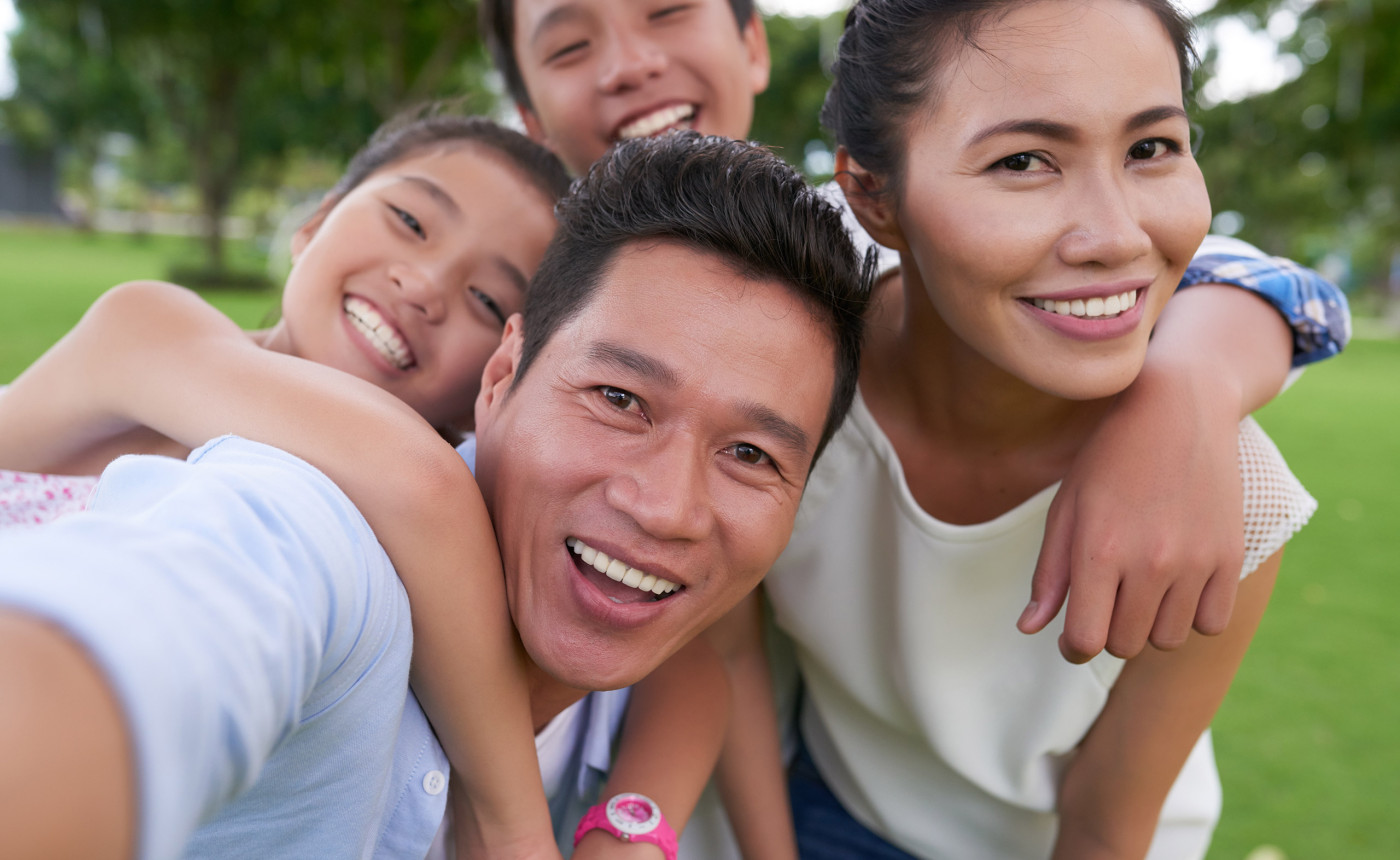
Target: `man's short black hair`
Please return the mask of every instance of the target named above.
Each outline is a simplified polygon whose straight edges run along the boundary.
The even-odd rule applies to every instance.
[[[507,92],[516,103],[528,108],[532,106],[532,101],[524,83],[514,48],[515,23],[514,16],[515,0],[480,0],[478,15],[478,28],[498,71],[502,75]],[[754,11],[753,0],[728,0],[740,31],[746,27]]]
[[[588,305],[621,248],[637,241],[670,240],[718,257],[746,278],[778,281],[799,297],[830,334],[834,351],[834,390],[814,461],[846,415],[855,392],[863,323],[875,270],[874,248],[862,258],[856,251],[838,210],[784,161],[760,145],[684,132],[622,142],[596,163],[556,207],[559,228],[527,292],[524,314],[524,341],[515,379],[518,383],[553,334]]]

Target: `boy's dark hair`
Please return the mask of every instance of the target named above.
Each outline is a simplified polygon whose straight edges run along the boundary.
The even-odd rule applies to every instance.
[[[533,104],[525,85],[514,49],[514,10],[515,0],[480,0],[478,14],[478,29],[498,71],[502,75],[507,92],[516,103],[528,108]],[[740,31],[746,27],[754,11],[753,0],[728,0]]]
[[[671,240],[719,257],[744,278],[777,280],[798,296],[830,334],[834,351],[835,381],[827,419],[813,457],[814,462],[847,413],[856,388],[863,322],[876,267],[874,248],[863,258],[858,255],[838,210],[778,156],[755,144],[687,132],[627,141],[615,147],[576,182],[555,210],[560,225],[528,290],[524,310],[523,346],[515,380],[518,384],[552,335],[589,305],[619,250],[636,241]]]
[[[425,150],[444,145],[474,144],[503,157],[506,163],[537,188],[550,201],[556,201],[568,190],[569,180],[567,171],[552,152],[519,133],[503,127],[484,117],[442,113],[442,105],[432,104],[400,113],[380,126],[351,160],[343,175],[327,195],[335,203],[352,191],[368,177],[382,168],[414,156]]]
[[[832,70],[833,80],[821,112],[822,123],[862,167],[885,179],[883,192],[897,195],[902,182],[907,138],[905,127],[912,115],[926,115],[942,69],[955,58],[962,49],[977,49],[977,37],[984,24],[1028,0],[857,0],[847,15]],[[1184,101],[1190,91],[1191,73],[1197,57],[1192,41],[1192,21],[1169,0],[1131,0],[1152,12],[1161,22],[1175,48],[1180,69]]]

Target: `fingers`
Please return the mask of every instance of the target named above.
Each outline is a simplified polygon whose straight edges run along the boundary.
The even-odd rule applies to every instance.
[[[1055,617],[1064,603],[1070,584],[1070,567],[1069,560],[1072,537],[1073,518],[1063,512],[1073,506],[1066,502],[1062,503],[1062,496],[1057,494],[1048,513],[1046,529],[1031,584],[1030,600],[1017,622],[1018,630],[1027,635],[1038,633]]]
[[[1195,629],[1204,635],[1218,635],[1225,630],[1232,615],[1234,604],[1240,581],[1237,565],[1220,569],[1206,584],[1200,595],[1200,600],[1194,614],[1193,625]]]
[[[1119,596],[1120,581],[1116,570],[1095,565],[1087,552],[1071,573],[1071,584],[1067,602],[1064,629],[1058,641],[1060,652],[1067,661],[1078,664],[1087,662],[1104,649]]]

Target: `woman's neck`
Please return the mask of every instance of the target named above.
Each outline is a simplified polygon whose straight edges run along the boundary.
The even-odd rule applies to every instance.
[[[861,370],[861,391],[868,408],[897,451],[912,493],[923,508],[937,519],[962,524],[986,521],[1012,509],[1063,476],[1112,400],[1074,401],[1047,394],[997,366],[951,331],[919,285],[898,304],[903,313],[872,320]],[[884,290],[899,290],[903,285],[891,282]]]

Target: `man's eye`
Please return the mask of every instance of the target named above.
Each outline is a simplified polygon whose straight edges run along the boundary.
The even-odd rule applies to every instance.
[[[499,304],[488,294],[478,288],[469,286],[468,289],[472,296],[477,299],[496,320],[504,327],[506,320],[506,314]]]
[[[628,391],[610,386],[602,386],[600,390],[604,398],[613,406],[622,411],[630,411],[638,405],[637,398]]]
[[[730,450],[739,461],[748,465],[758,466],[771,463],[772,459],[766,452],[754,445],[746,443],[739,443],[731,446]]]
[[[426,238],[426,233],[421,224],[411,213],[390,204],[390,208],[399,219],[412,231],[421,238]]]

